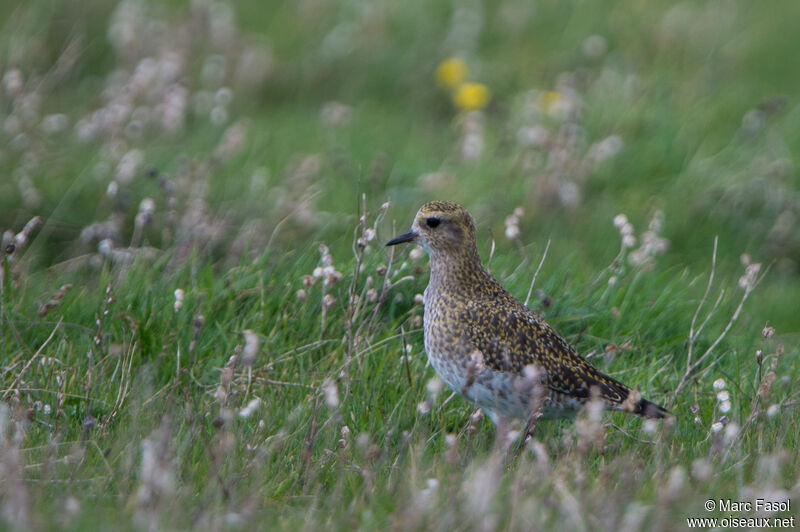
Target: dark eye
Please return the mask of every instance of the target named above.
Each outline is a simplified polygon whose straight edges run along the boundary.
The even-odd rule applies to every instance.
[[[426,225],[431,228],[434,228],[440,225],[441,221],[439,218],[435,217],[428,217],[426,221]]]

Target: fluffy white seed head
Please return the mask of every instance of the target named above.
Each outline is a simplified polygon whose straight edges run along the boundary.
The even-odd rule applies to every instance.
[[[258,335],[252,330],[248,329],[243,332],[245,339],[245,345],[242,354],[241,363],[247,367],[252,367],[253,364],[258,354],[260,346],[260,340]]]

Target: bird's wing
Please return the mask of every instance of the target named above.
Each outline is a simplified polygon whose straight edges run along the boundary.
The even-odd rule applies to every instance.
[[[588,399],[593,389],[605,400],[618,405],[624,402],[631,392],[630,388],[603,374],[588,363],[560,336],[545,322],[523,307],[512,309],[489,305],[483,305],[477,300],[464,313],[469,339],[482,354],[484,364],[493,370],[521,374],[525,366],[532,365],[544,369],[546,375],[544,382],[551,390],[579,399]]]

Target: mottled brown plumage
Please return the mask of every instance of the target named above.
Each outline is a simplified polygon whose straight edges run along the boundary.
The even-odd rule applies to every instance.
[[[502,418],[530,418],[533,414],[554,417],[569,415],[594,396],[613,408],[652,418],[662,418],[669,414],[666,410],[642,398],[637,392],[594,368],[545,322],[504,289],[482,265],[477,249],[474,221],[467,211],[455,203],[436,201],[422,205],[409,232],[390,241],[387,246],[411,241],[420,244],[430,256],[430,280],[424,295],[424,340],[428,357],[442,380],[458,393],[481,408],[496,422]]]

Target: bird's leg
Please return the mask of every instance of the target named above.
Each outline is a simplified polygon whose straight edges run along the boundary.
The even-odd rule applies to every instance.
[[[505,449],[506,453],[507,461],[509,465],[515,461],[533,438],[538,420],[542,417],[544,408],[543,405],[532,412],[527,421],[525,427],[524,432],[521,433],[519,441],[517,445],[513,445],[513,442],[508,442]],[[499,426],[498,424],[498,437],[501,437]]]
[[[542,409],[537,409],[529,418],[526,424],[522,442],[522,447],[525,447],[533,439],[536,427],[538,421],[542,416]]]
[[[527,421],[523,435],[521,447],[526,447],[529,442],[533,439],[535,431],[538,421],[542,418],[547,401],[543,400],[544,401],[536,401],[537,405],[533,408]]]

